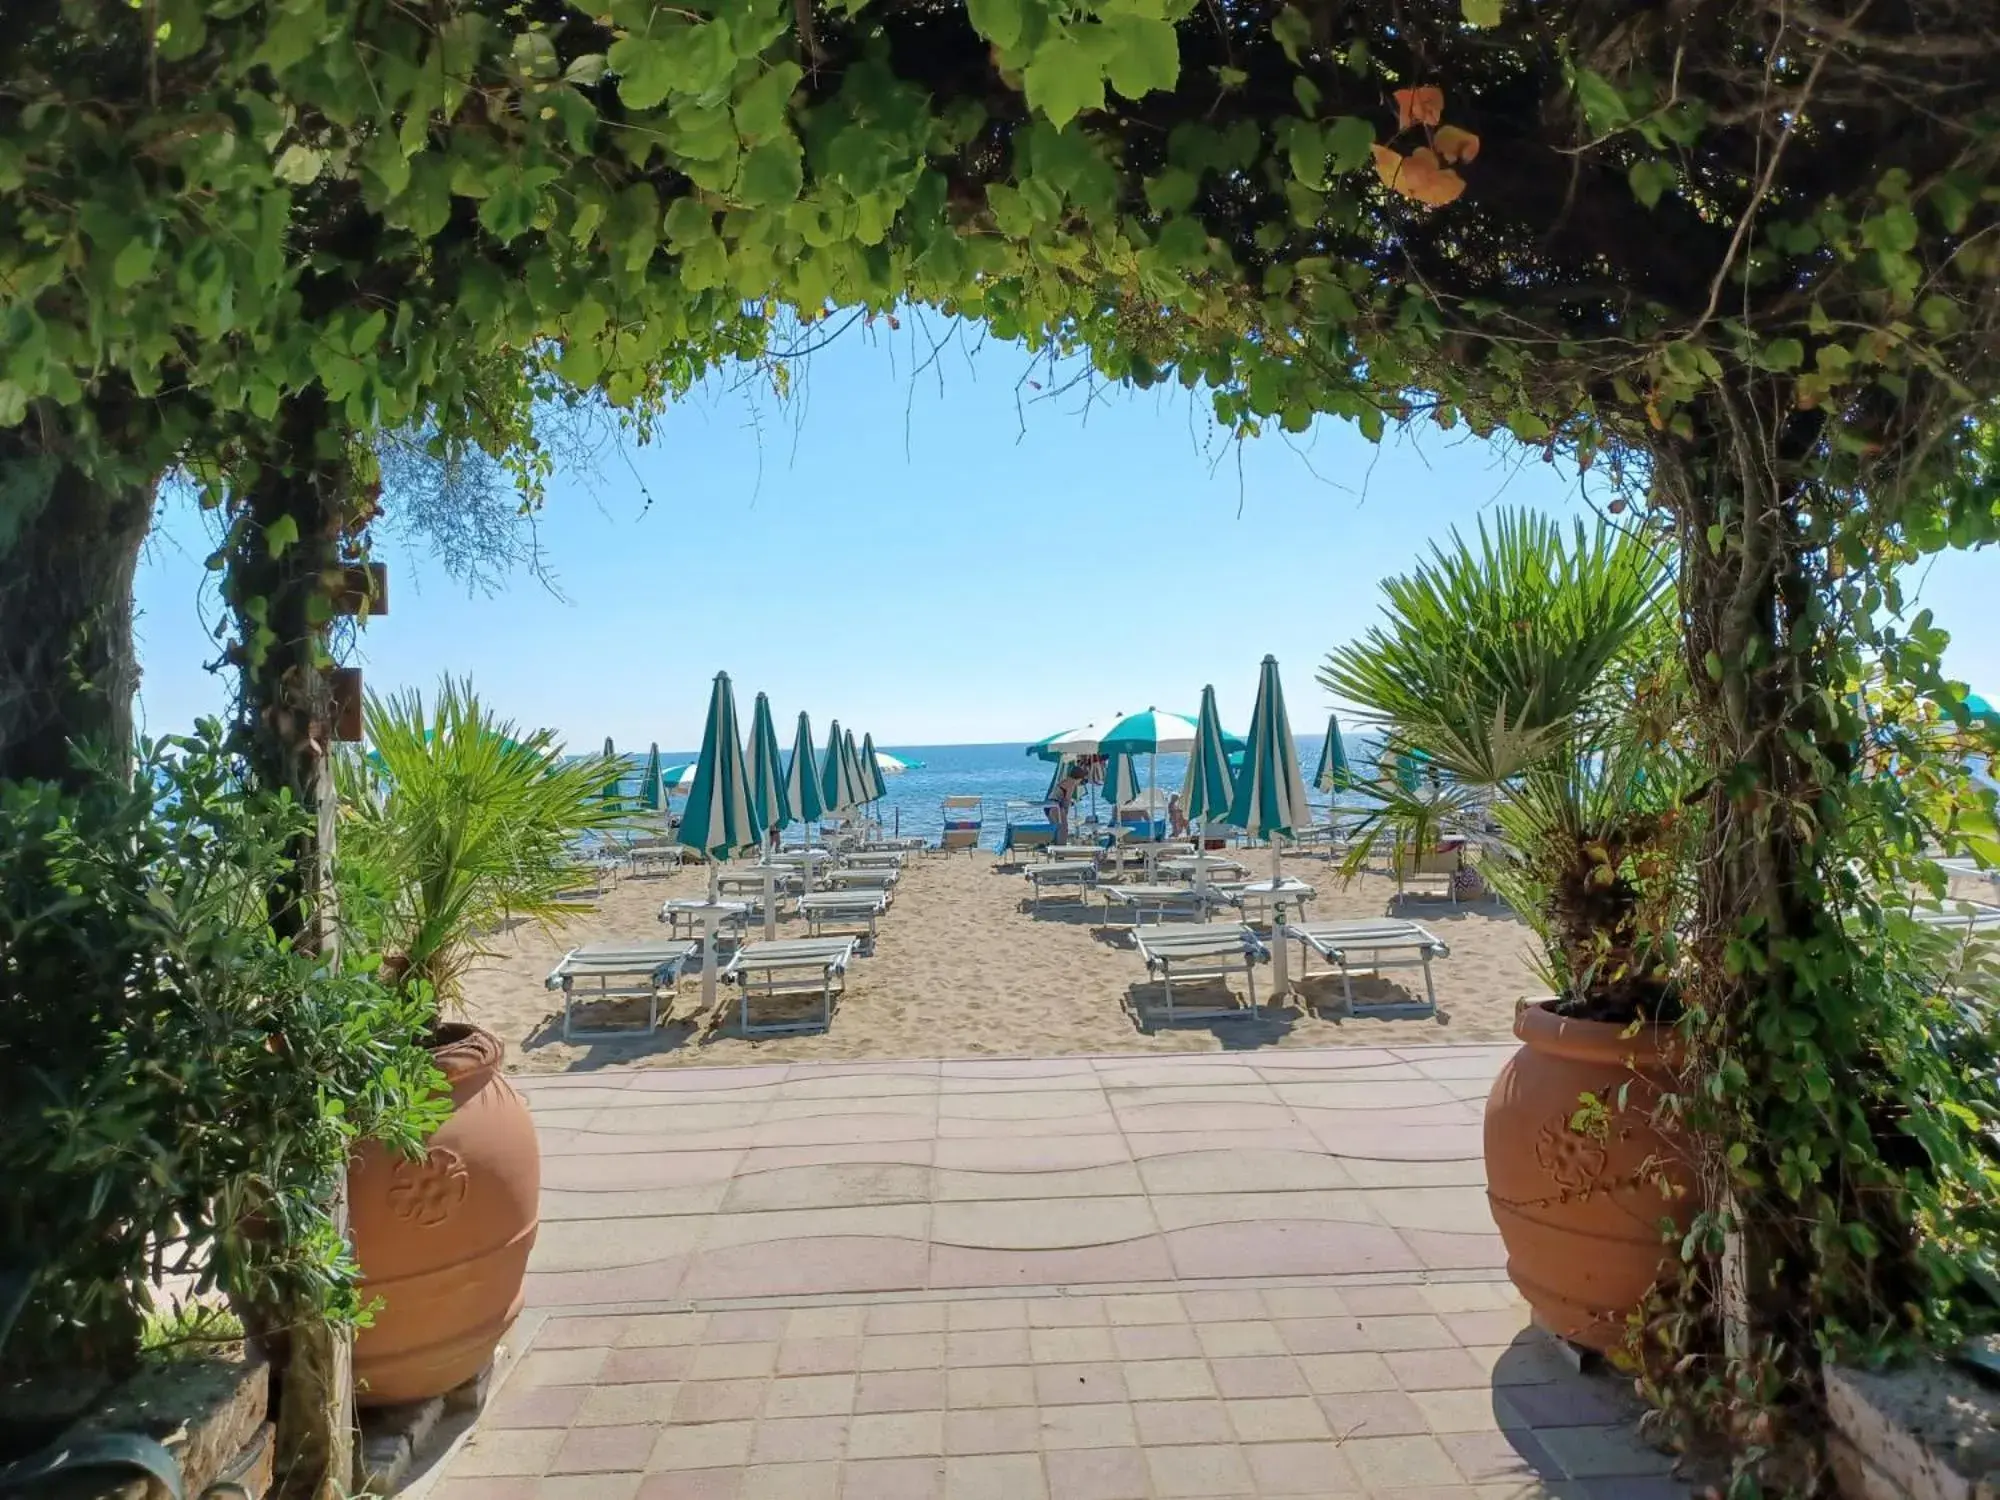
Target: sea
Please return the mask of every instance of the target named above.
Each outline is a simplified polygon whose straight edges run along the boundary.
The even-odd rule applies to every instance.
[[[1025,744],[934,745],[878,745],[878,749],[912,764],[910,770],[884,778],[888,793],[879,806],[879,821],[890,836],[920,836],[935,842],[942,832],[942,800],[948,796],[976,796],[982,799],[981,847],[998,849],[1004,837],[1011,803],[1015,819],[1036,818],[1055,769],[1051,763],[1029,756]],[[1138,759],[1139,784],[1146,787],[1149,773],[1162,791],[1178,790],[1186,779],[1186,753],[1164,753]],[[1317,765],[1324,735],[1296,737],[1303,774],[1309,781]],[[1350,730],[1342,737],[1351,763],[1358,769],[1372,762],[1374,751],[1367,739]],[[645,761],[643,754],[629,758],[635,770],[627,794],[635,794]],[[662,753],[662,764],[671,765],[695,759],[694,752]],[[1088,792],[1078,804],[1081,817],[1088,820],[1094,807]],[[1108,809],[1099,801],[1095,810],[1108,821]],[[1327,799],[1315,792],[1309,795],[1322,805]]]

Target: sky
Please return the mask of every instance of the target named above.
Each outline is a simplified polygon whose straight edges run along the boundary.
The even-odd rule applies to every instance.
[[[1277,656],[1294,731],[1316,733],[1333,704],[1314,678],[1327,653],[1376,622],[1381,578],[1406,571],[1429,545],[1505,503],[1589,517],[1575,473],[1457,431],[1393,433],[1377,448],[1345,421],[1235,444],[1213,428],[1198,394],[1080,386],[1017,346],[910,317],[851,330],[811,355],[790,397],[720,376],[666,414],[649,446],[613,442],[583,469],[558,473],[535,527],[547,580],[517,570],[490,596],[451,578],[428,553],[389,538],[391,613],[370,622],[352,659],[377,692],[468,675],[491,708],[527,727],[552,726],[574,747],[696,747],[715,672],[729,671],[745,718],[755,692],[768,692],[782,732],[806,708],[820,734],[833,716],[886,747],[1021,741],[1152,706],[1192,713],[1211,682],[1227,728],[1246,729],[1263,655]],[[176,732],[225,704],[228,682],[205,671],[222,611],[207,570],[208,522],[184,497],[167,498],[137,581],[142,725],[149,734]],[[1919,577],[1918,598],[1954,636],[1948,669],[1992,697],[2000,686],[2000,631],[1992,624],[2000,551],[1942,557]]]

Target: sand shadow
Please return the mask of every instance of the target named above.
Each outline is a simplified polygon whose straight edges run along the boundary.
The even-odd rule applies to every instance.
[[[562,1010],[553,1010],[519,1043],[524,1057],[550,1047],[567,1047],[581,1050],[560,1072],[586,1072],[633,1062],[648,1056],[690,1049],[698,1044],[704,1030],[700,1014],[682,1014],[664,999],[657,1027],[649,1033],[643,1030],[645,1003],[641,997],[581,1003],[574,1009],[573,1027],[598,1034],[577,1036],[573,1041],[564,1041]],[[607,1035],[613,1028],[630,1028],[629,1034]]]
[[[1351,980],[1354,1002],[1363,1010],[1350,1015],[1347,1006],[1347,992],[1337,971],[1323,971],[1306,975],[1292,974],[1290,982],[1300,1004],[1321,1020],[1337,1025],[1350,1021],[1408,1021],[1417,1025],[1447,1025],[1451,1019],[1450,1010],[1441,1000],[1434,1015],[1428,1002],[1420,992],[1380,976],[1357,976]]]
[[[1241,993],[1219,976],[1213,978],[1177,980],[1173,989],[1177,1003],[1183,1009],[1233,1007],[1225,1014],[1168,1016],[1165,1009],[1165,986],[1157,981],[1136,981],[1124,991],[1122,1007],[1139,1035],[1151,1035],[1165,1031],[1180,1032],[1207,1031],[1222,1051],[1246,1051],[1278,1046],[1295,1029],[1300,1015],[1289,1006],[1274,1006],[1267,995],[1254,1007],[1243,1006]]]

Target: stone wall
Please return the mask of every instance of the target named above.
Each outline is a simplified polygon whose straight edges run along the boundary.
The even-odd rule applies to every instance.
[[[270,1381],[268,1363],[243,1345],[232,1345],[147,1369],[119,1387],[64,1435],[69,1441],[112,1432],[141,1434],[159,1441],[179,1461],[186,1500],[200,1500],[218,1483],[236,1486],[223,1491],[232,1500],[263,1500],[271,1487],[274,1461],[273,1432],[268,1416]],[[152,1479],[101,1471],[67,1477],[36,1492],[48,1500],[167,1500],[167,1489]]]
[[[1883,1373],[1835,1367],[1827,1376],[1828,1404],[1834,1431],[1828,1449],[1844,1500],[2000,1500],[2000,1393],[1960,1368],[1942,1361],[1930,1361]]]

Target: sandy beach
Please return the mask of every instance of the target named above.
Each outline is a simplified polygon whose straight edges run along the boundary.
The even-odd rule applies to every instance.
[[[467,979],[464,1014],[506,1041],[510,1070],[543,1073],[605,1066],[739,1065],[753,1062],[1209,1051],[1263,1048],[1506,1042],[1517,1000],[1538,992],[1529,961],[1531,935],[1515,916],[1491,903],[1455,907],[1441,897],[1412,895],[1400,912],[1429,926],[1453,951],[1434,965],[1439,1013],[1347,1018],[1336,1012],[1339,984],[1316,965],[1299,990],[1330,1009],[1269,1006],[1269,965],[1258,969],[1263,1012],[1254,1017],[1145,1026],[1132,1007],[1157,1000],[1122,923],[1107,925],[1101,897],[1084,907],[1050,898],[1039,916],[1028,913],[1026,880],[985,852],[916,858],[908,864],[872,955],[857,958],[828,1033],[747,1039],[736,1030],[735,990],[724,987],[714,1013],[701,1013],[699,975],[682,980],[671,1014],[653,1036],[564,1044],[560,1036],[560,996],[542,982],[566,948],[591,941],[664,937],[656,912],[666,897],[701,894],[707,875],[697,866],[666,876],[626,876],[553,937],[525,927],[494,937],[492,955]],[[1316,886],[1315,920],[1377,917],[1390,909],[1395,887],[1386,877],[1364,874],[1344,888],[1324,858],[1289,856],[1285,871]],[[1357,998],[1390,1000],[1422,992],[1420,970],[1356,983]],[[592,1008],[579,1010],[579,1022],[607,1019]],[[803,931],[789,918],[780,935]]]

